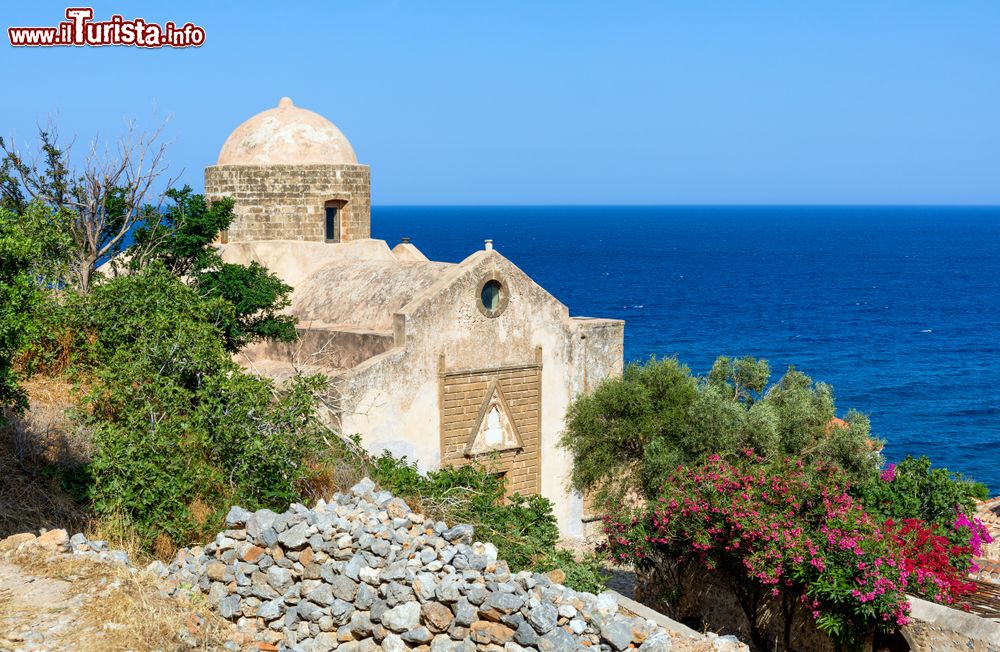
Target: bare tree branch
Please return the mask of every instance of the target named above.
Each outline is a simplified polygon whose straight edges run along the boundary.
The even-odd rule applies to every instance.
[[[167,167],[165,156],[167,146],[161,140],[165,122],[151,132],[140,131],[134,123],[129,123],[126,133],[111,146],[103,145],[97,137],[91,144],[78,175],[69,170],[70,145],[60,146],[57,128],[51,124],[39,129],[40,153],[29,161],[18,152],[12,141],[9,146],[0,139],[0,146],[29,198],[44,202],[54,210],[67,209],[72,213],[70,232],[74,243],[72,273],[76,285],[84,292],[90,292],[97,262],[117,252],[134,226],[148,216],[158,216],[165,192],[177,179],[165,177]]]

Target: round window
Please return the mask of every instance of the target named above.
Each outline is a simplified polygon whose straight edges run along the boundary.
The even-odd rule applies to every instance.
[[[503,311],[506,306],[507,301],[506,292],[502,282],[494,278],[490,278],[483,283],[480,293],[479,309],[486,317],[496,317]]]

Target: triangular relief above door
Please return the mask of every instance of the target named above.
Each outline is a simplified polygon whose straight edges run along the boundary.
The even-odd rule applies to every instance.
[[[495,379],[490,383],[485,399],[478,412],[464,454],[469,457],[524,448],[523,444],[509,407],[497,380]]]

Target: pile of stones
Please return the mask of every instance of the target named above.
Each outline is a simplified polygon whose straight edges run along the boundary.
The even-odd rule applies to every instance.
[[[236,624],[240,634],[265,649],[362,651],[369,650],[430,650],[434,652],[516,651],[622,650],[633,648],[648,652],[670,651],[675,635],[652,622],[620,612],[615,594],[578,592],[552,581],[545,575],[520,572],[513,575],[492,544],[475,542],[471,525],[448,526],[412,511],[402,499],[380,490],[368,479],[312,509],[297,504],[281,515],[265,509],[252,513],[235,506],[227,515],[227,528],[207,546],[181,550],[169,567],[156,562],[148,569],[159,576],[167,592],[201,591],[222,617]],[[715,649],[746,649],[740,643],[717,638]]]
[[[14,551],[28,550],[35,547],[52,552],[77,555],[103,562],[116,563],[131,566],[128,555],[124,551],[110,549],[107,542],[102,540],[88,540],[84,534],[78,533],[70,537],[64,529],[54,529],[41,532],[38,536],[31,533],[23,533],[12,535],[0,541],[0,553]]]

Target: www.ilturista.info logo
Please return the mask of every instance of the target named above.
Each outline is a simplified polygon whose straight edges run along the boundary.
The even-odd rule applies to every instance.
[[[163,26],[138,18],[126,20],[120,15],[114,14],[109,21],[92,21],[94,13],[91,7],[72,7],[65,10],[66,20],[53,27],[9,27],[7,31],[11,45],[19,47],[88,46],[133,46],[147,48],[171,47],[178,48],[201,46],[205,41],[205,29],[189,22],[179,27],[173,22],[166,22]]]

